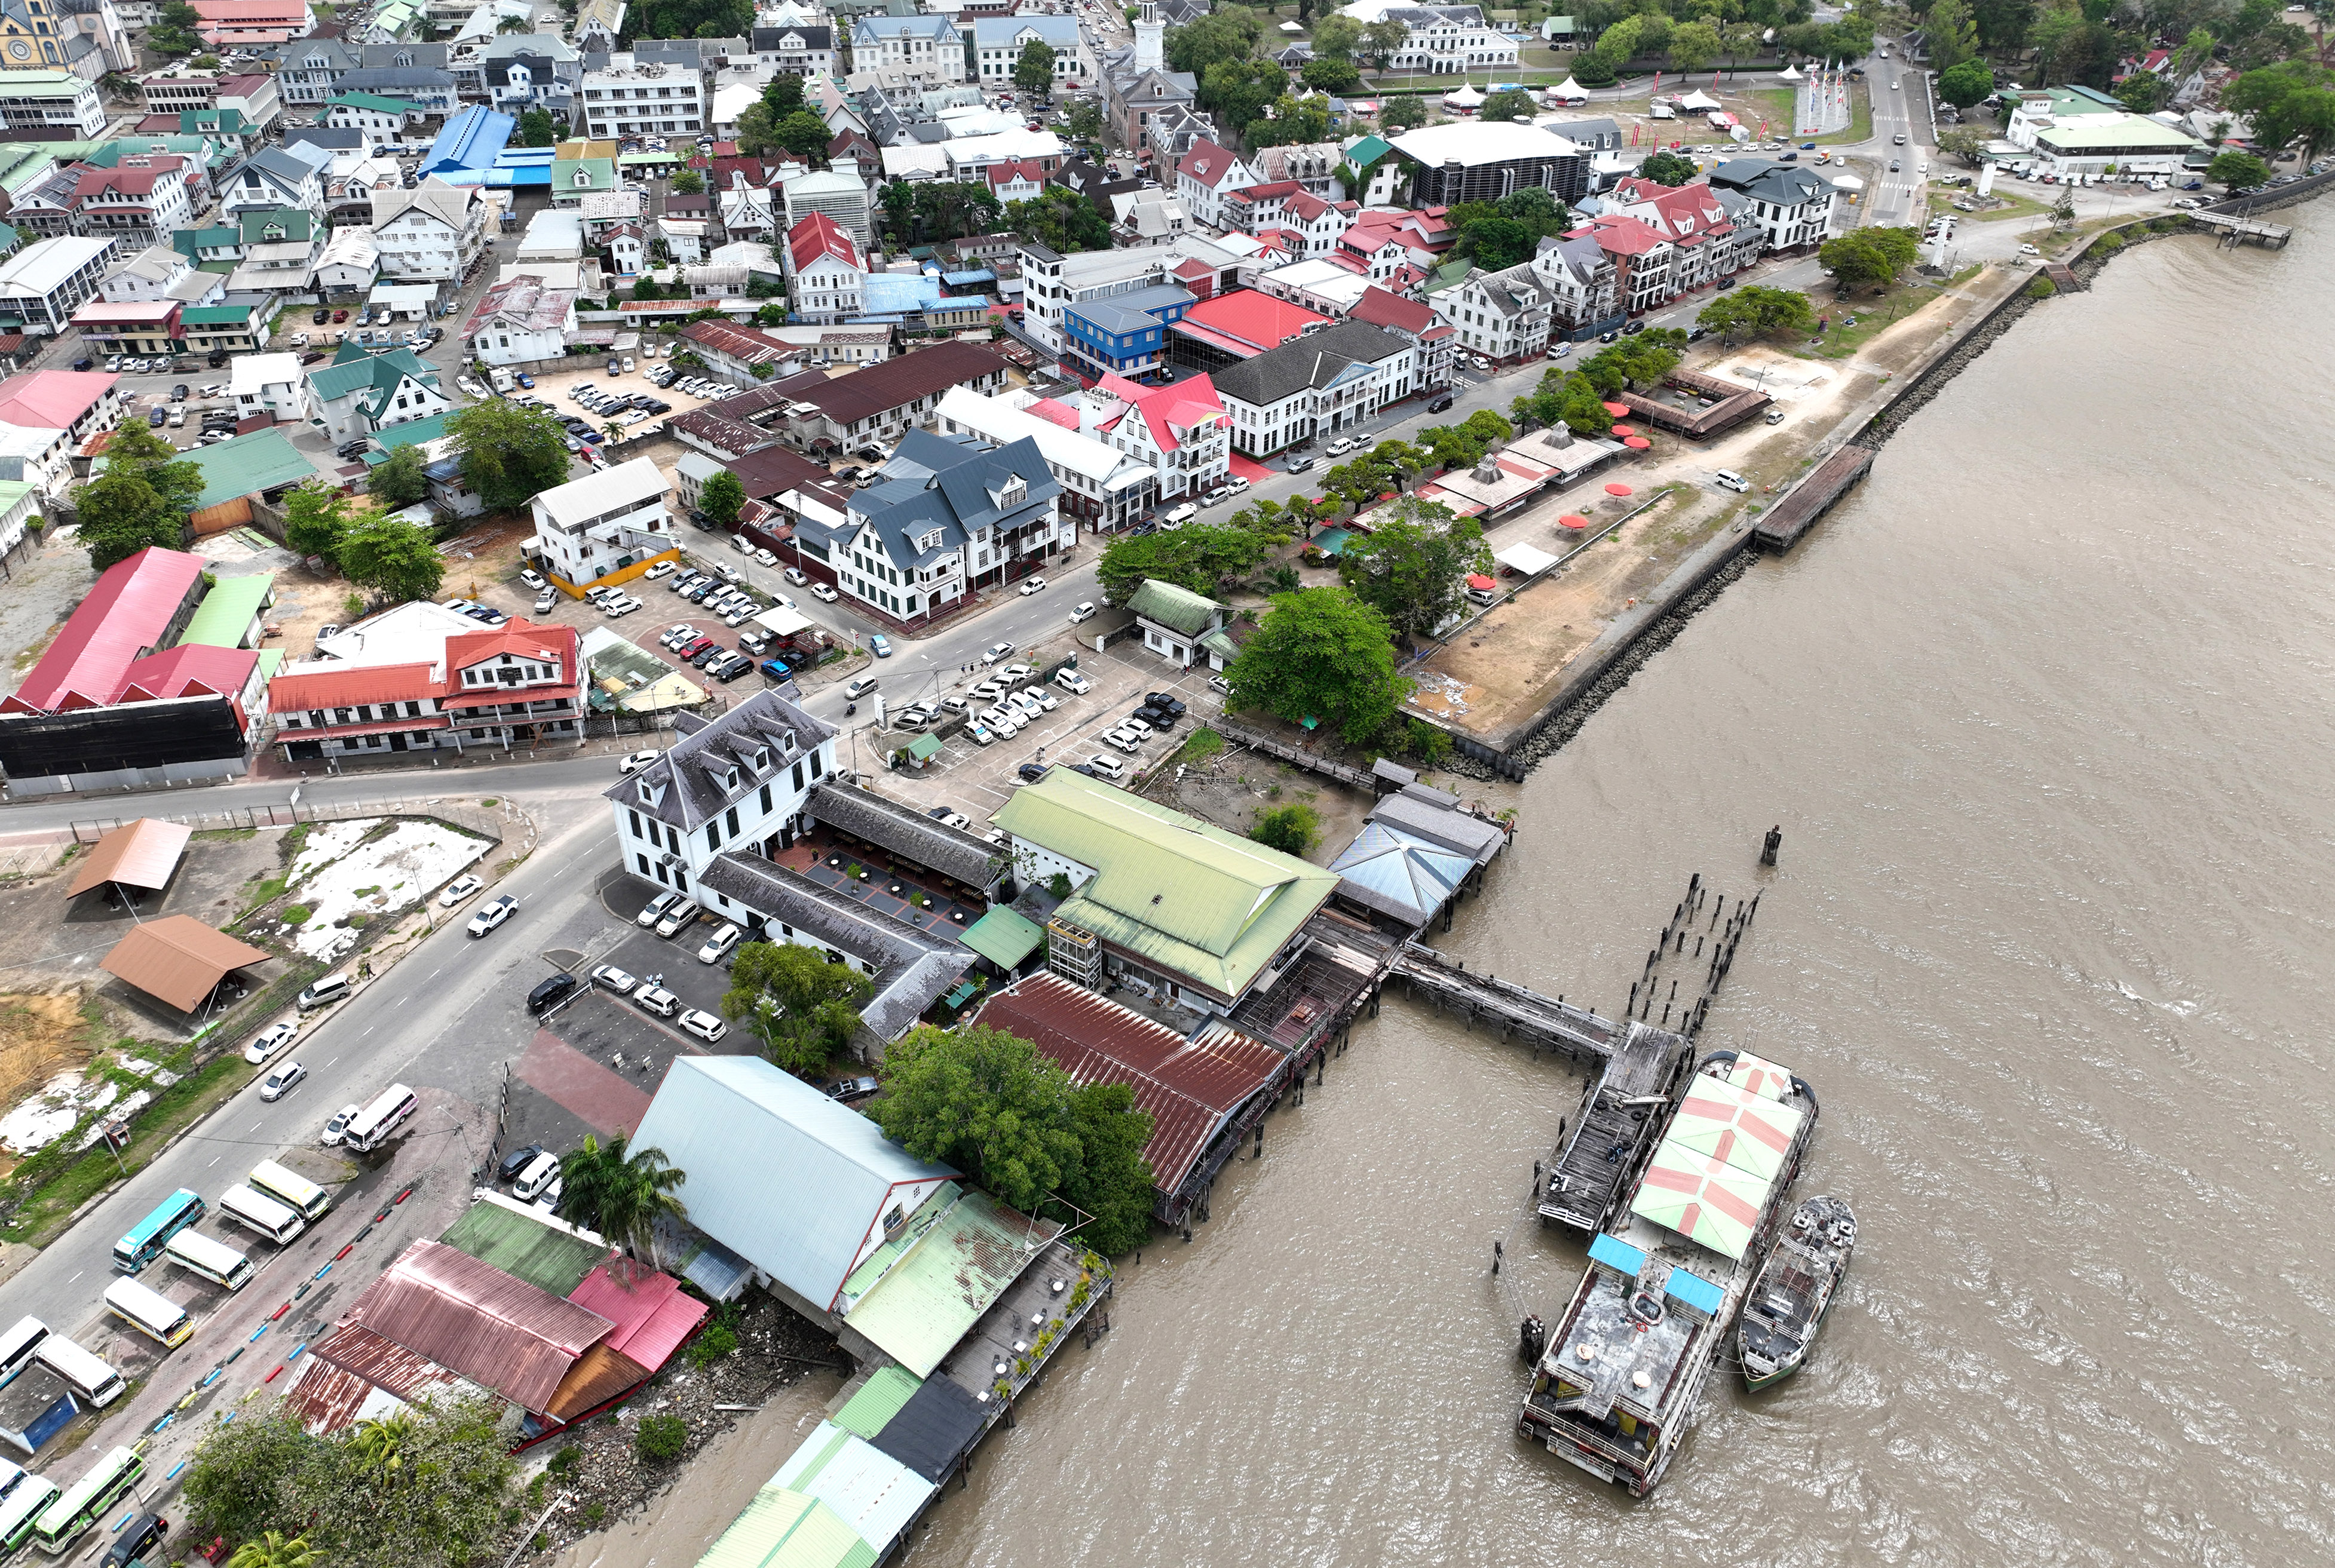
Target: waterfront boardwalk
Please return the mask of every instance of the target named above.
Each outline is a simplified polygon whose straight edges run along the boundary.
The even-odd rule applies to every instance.
[[[1439,1011],[1460,1012],[1471,1029],[1478,1023],[1497,1026],[1503,1040],[1514,1036],[1586,1061],[1603,1062],[1611,1053],[1619,1026],[1590,1011],[1487,975],[1469,973],[1462,963],[1414,942],[1395,956],[1390,973],[1408,982],[1413,996],[1428,998]]]
[[[1850,442],[1836,450],[1759,519],[1753,534],[1763,548],[1788,548],[1868,470],[1876,454],[1875,450]]]
[[[2289,226],[2265,223],[2228,214],[2197,211],[2191,215],[2193,223],[2214,231],[2228,244],[2257,244],[2268,248],[2283,248],[2292,235]]]
[[[1560,1224],[1588,1234],[1603,1228],[1617,1198],[1639,1169],[1661,1122],[1660,1108],[1691,1058],[1691,1042],[1676,1032],[1633,1021],[1603,1074],[1587,1088],[1580,1111],[1568,1126],[1560,1126],[1557,1146],[1541,1176],[1537,1212],[1543,1225]]]
[[[1377,781],[1371,772],[1326,759],[1304,749],[1263,733],[1219,720],[1213,726],[1229,741],[1370,793],[1377,793]]]

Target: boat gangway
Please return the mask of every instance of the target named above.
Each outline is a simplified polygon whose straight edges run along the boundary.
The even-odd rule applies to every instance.
[[[1466,968],[1463,961],[1450,959],[1430,947],[1414,942],[1406,944],[1394,960],[1389,973],[1406,982],[1412,996],[1429,1001],[1439,1012],[1457,1011],[1472,1030],[1479,1023],[1497,1029],[1502,1039],[1521,1038],[1537,1048],[1549,1048],[1582,1060],[1602,1061],[1610,1054],[1620,1026],[1589,1010]]]
[[[1219,719],[1211,725],[1228,741],[1275,758],[1301,769],[1342,782],[1372,796],[1378,793],[1378,781],[1371,771],[1326,759],[1303,748]]]

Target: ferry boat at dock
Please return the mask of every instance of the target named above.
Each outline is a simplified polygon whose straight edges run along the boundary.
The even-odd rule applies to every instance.
[[[1756,1392],[1788,1378],[1803,1365],[1845,1275],[1855,1241],[1856,1221],[1846,1200],[1822,1195],[1801,1203],[1794,1212],[1789,1227],[1770,1250],[1738,1320],[1738,1352],[1748,1389]]]
[[[1588,1268],[1536,1367],[1516,1425],[1518,1433],[1599,1477],[1644,1496],[1659,1484],[1681,1443],[1765,1253],[1774,1240],[1819,1111],[1815,1091],[1788,1070],[1744,1051],[1722,1050],[1709,1055],[1681,1084],[1662,1121],[1662,1134],[1617,1220],[1591,1241]]]

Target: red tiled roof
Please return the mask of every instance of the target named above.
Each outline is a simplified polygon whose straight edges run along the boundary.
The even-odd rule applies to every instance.
[[[1107,374],[1094,386],[1096,392],[1129,403],[1142,414],[1157,445],[1163,451],[1175,452],[1181,443],[1175,427],[1188,429],[1208,415],[1222,415],[1225,411],[1210,377],[1204,373],[1165,386],[1141,386],[1115,374]]]
[[[1668,240],[1662,233],[1641,220],[1624,216],[1605,215],[1592,218],[1588,224],[1567,233],[1566,237],[1593,237],[1602,248],[1611,253],[1633,256],[1648,254]]]
[[[709,185],[720,189],[767,188],[770,184],[770,170],[759,157],[718,157],[713,161]]]
[[[203,571],[203,558],[189,553],[150,547],[109,568],[96,582],[17,692],[0,702],[0,711],[41,711],[106,706],[116,701],[142,653],[159,643]],[[8,405],[0,403],[0,423],[9,421]],[[26,381],[71,373],[41,372]],[[50,424],[45,419],[32,422],[37,427]]]
[[[831,256],[854,268],[865,270],[856,241],[829,217],[822,213],[812,213],[796,224],[788,233],[788,243],[795,269],[801,270],[823,256]]]
[[[1035,160],[1003,160],[991,165],[984,170],[986,180],[993,189],[1018,181],[1043,185],[1047,179],[1047,171]]]
[[[1312,327],[1326,324],[1329,318],[1284,300],[1250,289],[1241,289],[1197,303],[1187,309],[1179,325],[1201,327],[1246,346],[1247,354],[1272,348]]]
[[[110,169],[85,165],[76,166],[79,176],[75,189],[76,197],[86,198],[108,189],[132,195],[150,195],[156,181],[164,175],[181,170],[183,160],[176,155],[140,155],[135,159],[124,158],[117,166]]]
[[[1212,189],[1219,186],[1238,160],[1234,154],[1211,140],[1203,140],[1197,142],[1179,162],[1177,168],[1178,176],[1189,175],[1201,184]]]
[[[1432,307],[1425,303],[1400,296],[1374,285],[1366,290],[1349,313],[1350,318],[1382,327],[1390,327],[1417,334],[1423,333],[1433,324],[1435,312]]]
[[[1284,198],[1303,192],[1304,189],[1301,183],[1293,180],[1284,180],[1244,188],[1237,193],[1239,198],[1252,203]]]

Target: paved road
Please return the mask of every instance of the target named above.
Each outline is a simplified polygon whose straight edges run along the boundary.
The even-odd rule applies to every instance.
[[[571,823],[499,886],[520,901],[519,914],[488,938],[469,939],[459,920],[446,924],[358,996],[332,1009],[292,1046],[288,1056],[308,1068],[308,1079],[273,1106],[259,1101],[256,1080],[0,1287],[0,1321],[30,1313],[68,1332],[98,1312],[114,1241],[178,1186],[192,1188],[212,1203],[258,1160],[315,1138],[326,1119],[344,1104],[369,1099],[393,1081],[445,1091],[471,1103],[491,1103],[505,1069],[534,1034],[523,1004],[526,992],[550,968],[541,954],[547,949],[576,946],[603,927],[606,918],[589,894],[593,881],[613,863],[615,833],[605,810],[577,809]],[[461,1137],[442,1111],[418,1115],[408,1138]],[[487,1150],[451,1147],[440,1167],[465,1173]],[[261,1257],[269,1244],[237,1232],[235,1244]]]
[[[1876,169],[1862,208],[1864,223],[1885,226],[1918,225],[1927,218],[1921,190],[1925,179],[1924,166],[1933,153],[1927,73],[1913,67],[1901,58],[1882,59],[1877,52],[1863,63],[1873,107],[1873,140],[1857,149],[1874,158]],[[1893,56],[1903,51],[1892,46]]]

